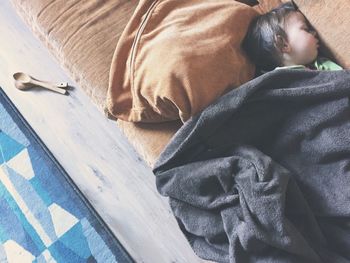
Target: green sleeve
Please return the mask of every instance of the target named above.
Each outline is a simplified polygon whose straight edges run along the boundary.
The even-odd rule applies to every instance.
[[[334,62],[326,58],[320,57],[314,62],[315,69],[316,68],[318,70],[342,70],[343,68]]]

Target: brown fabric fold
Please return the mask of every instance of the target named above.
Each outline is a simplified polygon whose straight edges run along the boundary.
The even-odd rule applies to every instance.
[[[255,9],[245,4],[230,0],[189,0],[185,1],[171,0],[141,0],[134,14],[118,42],[111,67],[107,104],[108,111],[117,118],[134,122],[161,122],[179,119],[184,121],[196,114],[225,92],[253,78],[254,74],[254,67],[245,56],[240,47],[251,19],[257,15]]]

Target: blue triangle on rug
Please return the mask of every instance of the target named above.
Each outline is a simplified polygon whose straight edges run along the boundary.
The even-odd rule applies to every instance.
[[[1,131],[0,134],[0,146],[2,150],[2,152],[1,150],[2,155],[0,158],[0,164],[1,164],[11,159],[15,156],[25,148],[22,144],[19,143],[15,140],[5,133]]]

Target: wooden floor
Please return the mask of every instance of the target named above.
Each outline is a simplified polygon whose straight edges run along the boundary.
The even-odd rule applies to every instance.
[[[91,103],[89,99],[63,71],[38,39],[34,38],[14,11],[8,0],[0,2],[0,85],[4,90],[22,114],[95,208],[134,259],[138,262],[160,263],[175,262],[183,263],[190,262],[202,262],[192,251],[177,225],[171,213],[166,199],[161,198],[156,190],[154,177],[150,169],[140,158],[119,130],[114,122],[106,119],[103,114]],[[26,72],[39,79],[57,82],[66,82],[75,87],[67,96],[44,90],[20,91],[15,89],[13,82],[12,74],[19,71]]]

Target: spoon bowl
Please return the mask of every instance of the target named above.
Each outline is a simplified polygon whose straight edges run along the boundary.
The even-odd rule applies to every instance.
[[[48,89],[62,94],[66,94],[66,90],[65,89],[68,85],[67,83],[63,83],[56,85],[50,82],[42,81],[36,79],[25,73],[21,72],[18,72],[13,74],[13,78],[15,79],[15,87],[20,90],[25,90],[36,87],[40,87]]]
[[[30,83],[31,79],[31,77],[27,74],[20,72],[16,72],[18,73],[14,73],[13,76],[16,82],[17,81],[23,83]]]

